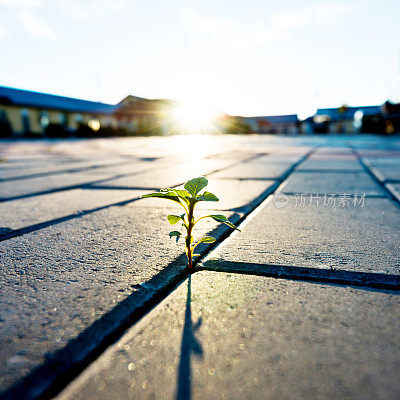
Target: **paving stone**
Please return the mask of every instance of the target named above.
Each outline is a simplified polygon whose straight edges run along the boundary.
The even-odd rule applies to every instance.
[[[156,160],[157,161],[144,161],[118,165],[112,166],[106,166],[98,168],[90,169],[86,171],[89,174],[93,174],[94,177],[99,174],[101,175],[104,174],[120,175],[121,176],[130,174],[134,174],[133,175],[149,171],[153,171],[158,168],[162,168],[166,165],[160,161]]]
[[[93,324],[94,328],[82,340],[78,354],[96,346],[108,331],[117,325],[152,295],[173,280],[183,269],[187,262],[183,252],[183,242],[177,244],[167,236],[172,229],[165,217],[172,210],[160,209],[134,209],[125,206],[110,208],[34,232],[7,240],[0,243],[0,338],[0,362],[2,366],[0,385],[1,392],[42,363],[50,355],[62,348]],[[212,221],[198,226],[198,237],[216,228],[218,224]],[[229,229],[224,225],[220,225],[213,235],[217,237]],[[109,314],[105,322],[98,322],[105,314]],[[233,223],[240,216],[235,213]],[[228,217],[234,214],[227,212]]]
[[[0,199],[10,199],[21,196],[25,196],[46,191],[58,190],[58,189],[71,186],[82,185],[99,182],[104,180],[108,180],[116,176],[112,174],[102,174],[94,175],[86,173],[67,173],[65,174],[53,175],[49,176],[12,181],[0,182]]]
[[[63,172],[68,173],[77,173],[86,171],[111,172],[119,171],[118,165],[119,166],[125,165],[125,169],[129,170],[136,167],[139,162],[135,163],[134,162],[130,163],[125,159],[119,159],[111,158],[113,159],[91,160],[92,161],[85,160],[70,162],[43,162],[38,166],[35,164],[27,163],[27,168],[21,168],[21,166],[14,167],[0,168],[0,179],[6,180],[11,179],[16,180],[16,178],[35,177],[35,175],[52,175],[59,174]]]
[[[209,272],[201,272],[193,275],[139,323],[131,329],[58,396],[57,400],[102,399],[210,399],[361,399],[397,399],[400,392],[400,380],[398,320],[400,316],[400,300],[397,293],[314,283],[280,280],[265,277]]]
[[[298,170],[303,171],[301,170],[324,171],[339,171],[343,170],[348,171],[362,171],[363,169],[359,162],[356,160],[340,159],[324,158],[312,158],[306,161],[299,166]]]
[[[397,157],[383,157],[367,158],[363,158],[363,161],[367,164],[373,167],[380,167],[378,166],[386,167],[390,167],[392,166],[396,168],[400,168],[400,158],[399,156]]]
[[[141,197],[144,193],[143,191],[133,190],[107,190],[85,189],[75,189],[66,191],[52,193],[44,195],[25,198],[9,202],[0,203],[0,234],[12,230],[18,229],[64,217],[118,202]]]
[[[386,184],[387,189],[389,189],[389,190],[392,194],[397,200],[400,204],[400,183],[392,183],[390,184]]]
[[[275,185],[277,181],[269,180],[256,181],[248,180],[222,179],[214,179],[212,174],[208,185],[205,189],[217,195],[220,200],[217,202],[201,202],[196,205],[196,210],[210,209],[215,210],[235,210],[239,212],[246,212],[253,208],[254,204],[265,198]],[[174,202],[153,198],[148,198],[129,204],[129,206],[134,208],[139,207],[175,207]]]
[[[319,204],[314,200],[311,205],[307,202],[302,206],[296,205],[291,195],[287,197],[289,203],[275,202],[280,197],[276,194],[271,201],[247,223],[240,234],[236,234],[225,244],[220,246],[213,253],[217,260],[269,264],[299,267],[321,268],[393,274],[400,274],[400,210],[388,199],[366,198],[363,206],[350,204],[344,207],[323,206],[321,199]]]
[[[340,157],[344,156],[346,157],[351,156],[349,157],[354,157],[353,151],[352,149],[341,146],[342,147],[331,147],[321,148],[317,149],[314,155],[315,156],[329,156]]]
[[[131,188],[152,188],[156,189],[169,187],[178,185],[187,181],[195,177],[206,175],[216,170],[225,168],[233,163],[229,160],[214,160],[200,159],[184,163],[179,163],[175,166],[173,162],[170,166],[162,165],[159,169],[119,178],[94,185],[98,187]]]
[[[364,172],[338,172],[329,173],[329,174],[322,172],[309,172],[293,173],[287,180],[281,190],[285,193],[317,193],[321,194],[328,193],[343,194],[341,193],[356,194],[379,195],[384,196],[385,194],[384,190],[377,184],[376,184],[368,174]]]
[[[400,164],[398,165],[393,165],[385,167],[384,166],[372,167],[371,169],[375,176],[382,182],[392,181],[396,181],[400,182]]]
[[[62,362],[95,348],[101,339],[148,299],[178,277],[185,262],[182,243],[177,245],[166,236],[171,228],[164,218],[168,213],[179,213],[166,201],[145,199],[122,206],[115,206],[0,242],[0,362],[3,367],[0,376],[0,392],[48,360]],[[0,205],[7,227],[64,215],[85,206],[81,193],[90,205],[104,204],[141,191],[131,191],[132,187],[158,188],[177,184],[220,168],[225,169],[210,176],[210,189],[223,198],[213,209],[236,210],[224,213],[235,222],[259,194],[269,190],[274,178],[279,177],[314,146],[326,146],[311,156],[309,165],[322,161],[347,167],[357,160],[349,146],[367,150],[365,155],[395,157],[400,140],[370,136],[316,136],[310,137],[239,136],[180,137],[8,142],[1,141],[0,171],[22,169],[67,167],[82,162],[95,163],[112,159],[132,161],[130,168],[111,167],[70,174],[0,183],[0,193],[32,193],[38,191],[111,177],[109,181],[96,183],[86,190],[72,190],[13,201]],[[308,398],[329,398],[334,382],[341,399],[365,388],[370,396],[389,398],[396,388],[391,379],[399,362],[394,360],[393,339],[399,336],[387,334],[398,318],[388,319],[393,307],[391,302],[381,307],[382,292],[357,289],[357,293],[378,297],[373,299],[351,300],[342,307],[337,306],[355,289],[333,286],[290,282],[293,287],[310,287],[296,297],[288,288],[284,294],[290,303],[309,294],[304,304],[310,304],[303,314],[293,307],[294,315],[306,315],[304,323],[288,314],[278,333],[289,339],[295,322],[302,328],[300,340],[322,345],[310,355],[306,351],[296,353],[298,342],[292,340],[275,375],[260,368],[272,361],[264,356],[277,347],[273,341],[263,345],[265,335],[276,336],[271,324],[265,329],[245,315],[246,324],[239,318],[233,322],[218,313],[231,301],[207,281],[203,299],[208,302],[208,291],[216,289],[215,302],[218,307],[203,315],[215,318],[215,325],[203,324],[197,331],[202,335],[204,326],[211,326],[218,335],[209,339],[205,350],[213,352],[225,363],[225,351],[236,346],[232,332],[245,327],[255,339],[262,329],[263,339],[238,343],[251,351],[243,353],[225,369],[209,364],[193,377],[193,398],[255,398],[267,388],[280,384],[273,398]],[[365,198],[365,207],[349,207],[329,209],[295,208],[293,202],[296,196],[289,196],[288,207],[270,210],[271,203],[244,227],[244,232],[217,249],[223,263],[276,264],[317,268],[332,268],[399,275],[399,210],[390,199]],[[133,378],[130,391],[140,388],[139,396],[151,397],[147,390],[161,388],[174,396],[182,390],[175,385],[180,355],[180,336],[185,309],[181,305],[173,314],[182,321],[180,326],[167,318],[160,337],[167,336],[178,353],[150,351],[158,341],[138,341],[151,366],[150,381],[145,357],[136,352],[139,360],[132,369],[144,374]],[[224,293],[244,303],[248,309],[257,310],[269,304],[258,291],[253,297],[249,290],[260,288],[259,280],[267,278],[239,277],[246,287],[226,282],[227,274],[215,274],[223,278]],[[348,174],[330,172],[309,186],[310,181],[302,181],[307,188],[340,188],[340,192],[366,187],[372,196],[376,187],[361,173],[350,179]],[[323,338],[326,325],[310,325],[309,315],[323,322],[326,314],[332,332],[340,333],[337,348],[331,334],[326,353]],[[110,384],[102,379],[96,382],[103,393],[96,398],[107,398]],[[120,391],[114,390],[113,399],[125,393],[125,374],[121,374]],[[230,164],[263,153],[267,154],[233,168]],[[136,173],[136,164],[154,167],[154,171]],[[214,229],[215,225],[199,224],[200,234]],[[388,331],[366,338],[365,332],[380,332],[381,325]],[[329,293],[323,298],[325,288],[343,291],[338,295]],[[319,174],[302,172],[294,175],[314,178]],[[317,377],[327,382],[318,393]],[[260,374],[253,376],[246,375],[250,366]],[[207,378],[222,377],[221,381],[208,381],[202,377],[203,371]],[[112,178],[129,171],[131,177]],[[288,284],[280,280],[275,292]],[[290,313],[292,308],[278,299],[275,304],[282,303]],[[375,311],[382,318],[382,324],[375,321]],[[371,359],[365,354],[368,340]],[[347,346],[343,338],[347,335],[351,343]],[[157,323],[148,326],[158,332]],[[166,378],[156,375],[166,371]],[[334,328],[333,319],[341,323]],[[352,313],[356,303],[357,314]]]
[[[300,156],[296,157],[291,156],[281,157],[266,156],[234,167],[223,170],[212,175],[213,178],[222,178],[253,179],[274,179],[281,178],[284,173],[297,161],[300,159]]]

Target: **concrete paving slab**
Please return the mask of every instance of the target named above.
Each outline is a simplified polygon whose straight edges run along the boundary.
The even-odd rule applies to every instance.
[[[315,153],[315,156],[352,156],[354,157],[352,149],[342,145],[343,146],[333,147],[328,147],[318,148]]]
[[[158,160],[154,161],[144,161],[125,164],[113,166],[106,166],[99,168],[92,169],[85,171],[89,174],[93,174],[93,176],[105,174],[110,174],[124,176],[122,175],[136,174],[153,170],[159,168],[164,168],[165,164]]]
[[[364,194],[378,196],[385,196],[384,190],[376,183],[372,179],[366,172],[349,172],[339,171],[327,174],[323,172],[311,172],[309,173],[305,172],[293,173],[285,183],[281,191],[285,193],[317,193],[321,194],[328,193],[343,194],[341,193],[356,194]]]
[[[398,378],[400,371],[398,321],[400,314],[400,300],[397,292],[386,292],[341,286],[282,280],[264,277],[207,272],[201,272],[193,275],[146,317],[130,330],[57,397],[58,400],[98,399],[113,400],[132,398],[139,399],[330,399],[397,399],[400,393],[400,382]]]
[[[212,255],[219,260],[278,265],[298,267],[305,267],[382,273],[399,275],[400,271],[400,210],[388,199],[366,198],[363,206],[359,203],[355,206],[351,203],[344,207],[338,206],[323,206],[322,199],[318,204],[315,199],[311,204],[307,201],[304,205],[296,204],[290,195],[286,204],[281,202],[278,195],[274,195],[270,202],[247,223],[240,234],[234,234],[231,239],[216,249]]]
[[[363,149],[357,148],[357,151],[359,155],[363,158],[379,158],[377,157],[387,158],[396,157],[396,158],[400,157],[400,147],[398,146],[397,145],[397,150],[394,145],[391,149],[390,145],[390,141],[386,141],[381,148],[373,146],[371,146],[372,148]]]
[[[270,191],[275,187],[277,181],[271,180],[248,180],[222,179],[214,179],[212,174],[208,185],[205,189],[217,195],[220,200],[217,202],[201,202],[196,205],[196,210],[203,210],[207,209],[220,210],[234,210],[240,212],[246,212],[253,208],[254,204],[260,201],[267,196]],[[134,208],[139,207],[175,207],[173,202],[155,198],[148,198],[129,204],[129,206]]]
[[[48,176],[65,173],[80,173],[85,172],[105,174],[106,173],[119,174],[123,173],[136,172],[152,165],[152,163],[128,161],[124,158],[119,160],[97,160],[66,163],[48,164],[37,167],[31,167],[27,170],[23,168],[14,168],[16,169],[6,168],[0,169],[0,180],[18,180],[26,178],[31,178],[39,176]]]
[[[374,158],[363,158],[363,161],[367,164],[373,167],[380,167],[378,166],[386,167],[390,167],[392,166],[396,168],[400,168],[400,157],[376,157]]]
[[[77,214],[100,207],[105,206],[122,201],[138,198],[145,193],[142,191],[114,190],[78,189],[74,189],[63,192],[50,193],[50,194],[26,198],[8,202],[0,203],[0,239],[2,234],[11,230],[15,230],[75,214]]]
[[[61,189],[94,183],[99,183],[104,180],[108,180],[116,176],[112,174],[100,174],[96,175],[85,173],[68,173],[64,174],[54,175],[49,176],[12,181],[0,182],[0,200],[6,200],[25,196],[29,196],[38,193]]]
[[[168,232],[175,229],[166,220],[166,215],[171,213],[171,209],[135,209],[125,206],[110,208],[34,232],[7,240],[0,243],[0,284],[2,288],[0,295],[0,362],[2,366],[0,378],[0,391],[6,389],[49,358],[56,359],[57,366],[96,347],[106,335],[159,290],[169,284],[182,272],[187,262],[182,241],[178,244],[168,238]],[[216,238],[231,228],[211,222],[199,225],[197,235],[209,233],[219,227],[213,234]],[[75,347],[67,353],[53,354],[58,350],[71,345],[71,341],[81,335]],[[240,215],[227,212],[234,222]]]
[[[364,169],[357,160],[340,159],[334,158],[336,159],[328,158],[312,158],[307,160],[299,166],[298,170],[302,171],[303,170],[322,171],[326,172],[327,171],[361,171]]]
[[[296,162],[302,157],[297,156],[278,157],[266,156],[224,170],[216,173],[212,175],[213,178],[226,179],[278,179]]]
[[[164,165],[157,169],[129,176],[119,178],[95,185],[97,187],[126,188],[134,188],[138,187],[143,188],[163,188],[175,186],[183,183],[195,177],[207,175],[216,170],[225,168],[232,164],[232,161],[226,160],[217,160],[199,159],[192,162],[180,163],[176,164],[172,163],[168,166]]]
[[[397,200],[400,204],[400,183],[392,183],[384,185],[387,187],[387,188],[391,193]]]
[[[400,164],[398,165],[393,165],[385,167],[384,166],[372,167],[371,166],[371,170],[378,179],[382,182],[394,181],[398,181],[400,184]]]

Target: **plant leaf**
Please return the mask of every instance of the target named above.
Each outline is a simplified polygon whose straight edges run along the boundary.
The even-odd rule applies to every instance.
[[[196,197],[196,196],[202,189],[208,185],[208,180],[204,177],[198,177],[200,178],[196,178],[192,179],[185,183],[184,188],[193,196],[191,197]]]
[[[218,197],[212,193],[207,191],[205,191],[205,192],[197,197],[197,200],[200,201],[219,201]]]
[[[189,205],[189,203],[190,193],[185,190],[182,190],[170,189],[172,194],[173,193],[176,194],[180,202],[186,204],[184,205]]]
[[[142,198],[148,198],[152,197],[161,198],[174,201],[180,204],[179,197],[176,195],[170,192],[156,192],[154,193],[146,194],[141,197]]]
[[[232,223],[223,215],[210,215],[206,217],[210,217],[212,218],[218,222],[220,222],[224,223],[232,228],[237,230],[240,231],[240,229],[239,229]]]
[[[217,240],[213,237],[210,236],[206,236],[202,238],[198,241],[198,244],[203,243],[201,242],[208,243],[212,243],[216,241]]]
[[[170,238],[175,237],[176,237],[176,241],[177,243],[179,239],[182,234],[178,231],[171,231],[169,234]]]
[[[182,218],[181,216],[173,215],[168,215],[167,218],[168,222],[172,225],[173,225],[179,222]]]
[[[186,190],[176,189],[169,189],[173,192],[179,197],[184,198],[190,197],[190,193]]]

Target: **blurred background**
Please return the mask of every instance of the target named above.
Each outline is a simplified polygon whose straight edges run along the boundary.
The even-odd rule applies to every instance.
[[[259,0],[242,1],[222,0],[217,1],[61,0],[0,0],[0,136],[13,138],[160,135],[187,133],[260,133],[302,134],[367,132],[391,135],[400,131],[400,25],[400,4],[397,0],[293,1],[282,2]]]

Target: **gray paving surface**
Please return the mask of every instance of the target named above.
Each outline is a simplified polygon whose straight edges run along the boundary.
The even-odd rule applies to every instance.
[[[399,165],[395,165],[384,167],[385,166],[373,167],[372,169],[373,173],[377,176],[379,180],[383,182],[392,181],[396,181],[400,183],[400,163]]]
[[[398,378],[400,339],[398,332],[398,319],[400,315],[400,296],[389,293],[310,283],[278,280],[270,278],[207,272],[196,273],[139,324],[129,331],[57,399],[63,400],[82,399],[124,399],[128,398],[207,399],[223,398],[232,399],[397,399],[400,393],[400,382]]]
[[[392,195],[396,198],[399,203],[400,201],[400,183],[392,183],[390,184],[386,184],[387,189],[391,192]]]
[[[331,157],[312,156],[300,166],[298,170],[301,171],[305,170],[306,171],[324,171],[322,172],[331,171],[362,171],[362,167],[358,161],[355,157],[346,157],[345,159],[339,158],[332,159]]]
[[[235,234],[226,246],[221,246],[213,253],[216,259],[227,261],[260,263],[266,265],[275,264],[287,266],[342,269],[354,271],[400,274],[400,210],[389,199],[366,198],[364,204],[353,204],[351,200],[345,207],[340,206],[338,197],[335,206],[323,206],[323,198],[310,202],[311,197],[304,197],[305,202],[301,204],[301,199],[289,195],[287,206],[281,208],[279,203],[275,203],[275,197],[256,215],[244,226],[242,234]]]
[[[294,157],[295,156],[278,157],[264,156],[264,157],[230,168],[212,175],[215,178],[228,178],[251,179],[273,179],[282,177],[289,167],[301,158],[300,156]]]
[[[83,189],[73,189],[67,191],[51,193],[44,195],[25,198],[10,202],[0,203],[0,214],[1,228],[4,233],[10,230],[21,229],[33,225],[72,215],[115,203],[139,198],[144,192],[137,190],[125,190],[127,191],[113,190]]]
[[[1,383],[2,389],[43,361],[43,357],[65,346],[71,339],[75,338],[104,314],[108,313],[118,304],[129,298],[124,308],[116,313],[115,318],[123,316],[129,305],[139,306],[143,301],[184,269],[185,258],[177,259],[182,253],[182,243],[176,244],[167,237],[170,227],[165,217],[170,213],[180,213],[181,209],[135,209],[126,206],[107,209],[8,240],[0,243],[0,253],[2,264],[0,275],[0,283],[3,288],[0,295],[1,317],[4,323],[0,324],[0,361],[9,368],[3,369]],[[215,222],[207,225],[198,224],[198,233],[200,237],[218,226]],[[17,353],[24,359],[14,368],[12,360]]]
[[[218,196],[220,200],[218,202],[198,203],[195,209],[202,210],[206,209],[221,210],[228,210],[240,212],[247,212],[257,199],[270,191],[278,182],[274,180],[261,180],[263,181],[251,180],[221,179],[214,179],[212,174],[211,175],[207,189]],[[134,202],[128,205],[134,207],[157,207],[162,206],[172,208],[175,204],[154,198],[138,202]]]
[[[117,169],[121,164],[124,165],[124,170],[129,166],[127,160],[122,160],[120,158],[102,159],[100,164],[98,160],[89,161],[85,160],[64,160],[61,163],[59,159],[53,162],[49,161],[44,161],[40,163],[13,163],[15,164],[7,163],[0,164],[0,179],[7,180],[13,180],[22,179],[25,177],[31,177],[39,175],[39,176],[54,175],[69,171],[70,172],[80,172],[83,170],[89,171],[94,170],[100,170],[104,168],[113,169]],[[135,164],[132,161],[131,164]]]
[[[140,314],[142,305],[150,304],[169,287],[183,278],[185,261],[182,245],[177,245],[166,236],[171,228],[164,216],[176,212],[173,203],[155,199],[137,199],[152,188],[175,186],[194,176],[206,174],[210,181],[209,190],[218,194],[222,201],[199,206],[199,213],[222,212],[234,221],[244,218],[281,184],[281,179],[291,173],[278,190],[287,205],[270,201],[251,214],[241,233],[230,238],[209,255],[209,259],[219,259],[225,269],[243,267],[246,274],[261,273],[264,265],[275,264],[298,270],[341,270],[351,280],[363,273],[371,273],[387,282],[399,275],[399,204],[389,195],[398,188],[393,180],[384,186],[374,167],[396,168],[400,159],[400,139],[369,136],[283,137],[275,136],[195,136],[116,139],[0,142],[0,199],[0,223],[0,389],[14,398],[33,398],[54,383],[52,394],[67,384],[66,371],[81,362],[88,366],[92,352],[106,350],[108,338]],[[272,394],[283,393],[281,397],[294,398],[302,389],[311,399],[316,383],[311,377],[309,386],[289,385],[284,393],[277,377],[291,376],[296,383],[302,376],[295,372],[303,359],[311,371],[318,369],[323,352],[318,335],[306,318],[312,308],[320,316],[326,311],[310,299],[320,296],[332,312],[328,324],[333,330],[333,313],[338,321],[345,321],[356,338],[364,328],[359,317],[365,310],[371,315],[371,344],[379,337],[381,324],[375,317],[379,314],[390,332],[395,313],[389,293],[314,284],[244,276],[233,278],[238,290],[226,298],[218,287],[215,295],[229,303],[236,296],[247,299],[246,307],[265,312],[265,305],[250,294],[268,282],[273,282],[278,292],[288,286],[287,303],[295,304],[300,296],[310,305],[305,315],[303,336],[290,338],[294,350],[308,333],[313,350],[301,352],[292,360],[281,365],[277,376],[271,371]],[[193,394],[200,398],[215,388],[222,398],[258,398],[241,371],[247,365],[254,365],[254,388],[268,386],[261,376],[262,366],[275,367],[268,355],[266,337],[258,319],[248,320],[245,324],[261,351],[242,351],[242,361],[237,361],[212,384],[199,374],[192,384]],[[346,365],[335,357],[332,346],[325,361],[334,377],[342,374],[343,390],[337,392],[351,397],[362,388],[361,381],[381,398],[390,398],[391,373],[400,365],[393,354],[385,363],[386,351],[373,371],[364,366],[358,374],[347,374],[349,366],[372,363],[365,353],[366,344],[360,339],[360,348],[353,340],[347,347]],[[165,391],[167,398],[175,398],[179,355],[172,360],[162,347],[156,355],[169,372],[162,378],[150,363],[145,364],[133,386],[150,395],[145,389]],[[336,206],[322,204],[324,199],[312,199],[313,205],[299,206],[297,192],[307,195],[326,192],[335,194]],[[214,351],[218,342],[204,335],[216,365],[225,365],[227,349],[236,342],[226,337],[220,353]],[[166,318],[167,329],[154,325],[154,330],[171,331],[171,347],[179,344],[182,325]],[[199,233],[211,232],[222,241],[230,233],[229,228],[215,224],[199,224]],[[357,305],[353,314],[335,306],[335,297],[347,299]],[[385,345],[394,355],[393,344],[385,333],[370,357],[375,357]],[[330,393],[334,386],[327,373],[321,377],[323,393]],[[215,320],[214,331],[225,332],[225,314]],[[338,199],[343,194],[367,193],[363,205],[353,197]],[[211,282],[207,275],[194,274],[192,282]],[[102,392],[106,397],[115,381],[110,377]],[[204,303],[213,308],[208,288],[204,293]],[[270,341],[282,342],[278,332],[271,330]],[[224,272],[219,274],[222,284],[231,287]],[[213,366],[207,366],[205,376],[215,377]],[[385,381],[382,370],[387,366],[393,366]],[[377,296],[364,298],[370,308],[359,305],[361,296]],[[360,353],[360,358],[350,357],[351,349]],[[238,283],[241,279],[250,287],[246,290]],[[323,297],[324,289],[332,291],[331,296]],[[177,307],[176,316],[182,316],[182,309]],[[141,350],[150,354],[146,343]],[[140,382],[150,372],[154,376]],[[216,305],[216,317],[222,310]],[[308,154],[308,159],[294,168]],[[16,392],[8,391],[14,384]],[[163,385],[171,379],[174,384]]]
[[[303,172],[292,174],[288,179],[283,189],[284,193],[318,193],[322,194],[327,193],[343,194],[341,193],[356,194],[354,193],[372,195],[384,195],[384,191],[381,186],[374,182],[370,176],[365,172],[361,171],[357,172],[337,172],[335,171],[331,173],[317,172]]]
[[[50,176],[19,180],[17,184],[16,181],[7,181],[1,183],[0,195],[0,199],[8,199],[16,197],[29,195],[46,191],[56,190],[61,188],[88,184],[110,179],[115,176],[111,174],[98,174],[95,178],[90,174],[84,172],[79,174],[73,173],[68,173],[57,175],[50,175]]]

